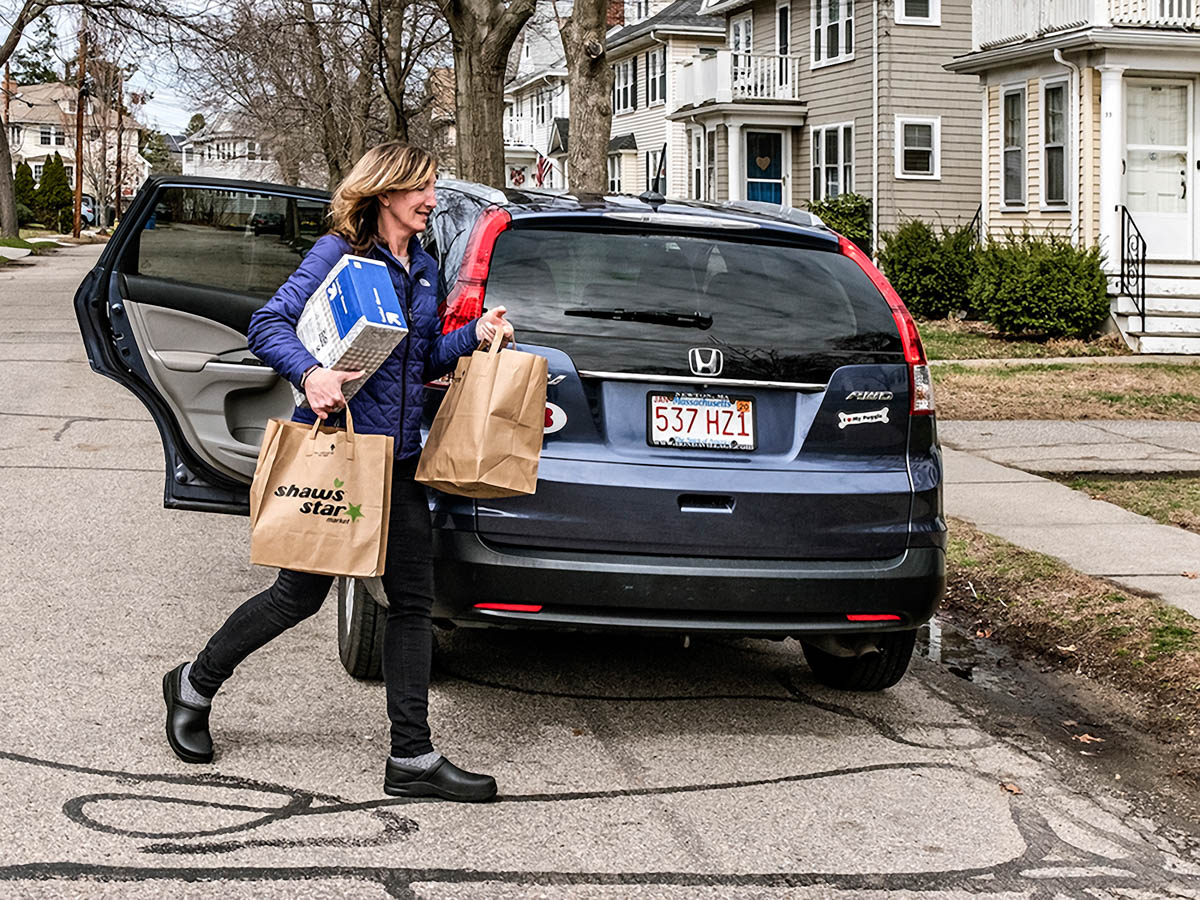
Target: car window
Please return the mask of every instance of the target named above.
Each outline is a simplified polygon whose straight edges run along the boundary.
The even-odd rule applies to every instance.
[[[167,189],[158,196],[154,213],[141,233],[137,265],[138,274],[269,298],[290,276],[309,247],[328,229],[326,202],[239,191],[176,187]]]
[[[806,247],[685,235],[612,233],[531,228],[502,232],[493,253],[485,300],[487,306],[506,305],[524,340],[565,350],[581,370],[650,374],[689,375],[688,349],[707,346],[721,348],[724,359],[722,377],[775,381],[822,381],[840,365],[894,360],[903,353],[898,332],[887,302],[856,263],[839,253]],[[649,321],[641,313],[679,313],[673,324]]]
[[[431,233],[426,246],[439,261],[439,298],[444,299],[456,280],[473,225],[488,203],[463,192],[439,186],[437,193],[437,205],[431,218],[427,234]]]

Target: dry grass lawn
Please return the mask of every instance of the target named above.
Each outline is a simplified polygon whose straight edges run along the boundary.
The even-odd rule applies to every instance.
[[[1104,581],[1078,573],[1057,560],[1015,546],[980,531],[960,520],[951,520],[946,606],[974,623],[977,631],[1066,669],[1114,685],[1141,702],[1155,730],[1166,737],[1177,736],[1200,724],[1200,621],[1161,601],[1125,592]]]
[[[1040,339],[1023,336],[1006,335],[987,322],[944,319],[918,321],[918,327],[928,358],[932,360],[1077,357],[1114,356],[1127,355],[1131,352],[1117,335],[1106,335],[1090,341],[1075,339]]]
[[[1061,363],[976,367],[947,363],[933,368],[938,417],[950,419],[1008,420],[1013,419],[1150,419],[1200,421],[1200,365],[1152,363]]]
[[[1087,473],[1050,476],[1070,487],[1134,512],[1152,518],[1161,524],[1175,525],[1191,531],[1200,532],[1200,477],[1189,475],[1122,475]]]

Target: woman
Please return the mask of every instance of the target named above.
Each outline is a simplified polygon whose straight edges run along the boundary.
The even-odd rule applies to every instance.
[[[299,341],[294,330],[306,300],[345,253],[364,255],[385,262],[408,318],[410,334],[349,402],[356,431],[394,435],[396,452],[383,586],[389,600],[384,644],[383,665],[391,730],[391,753],[385,767],[384,792],[398,796],[427,796],[463,801],[491,800],[497,789],[493,777],[463,771],[433,750],[427,719],[427,697],[432,642],[430,617],[433,595],[431,522],[424,488],[413,480],[419,453],[424,384],[450,371],[458,359],[482,342],[513,335],[502,306],[444,336],[437,313],[437,267],[417,238],[435,205],[435,159],[422,150],[395,141],[370,149],[333,193],[330,231],[315,243],[299,267],[268,303],[252,316],[248,334],[249,349],[304,392],[312,410],[297,409],[292,420],[310,423],[344,408],[341,384],[363,374],[323,369]],[[164,676],[168,743],[184,762],[211,762],[213,752],[208,723],[211,700],[243,658],[320,609],[333,577],[281,570],[275,584],[238,607],[192,663],[182,664]]]

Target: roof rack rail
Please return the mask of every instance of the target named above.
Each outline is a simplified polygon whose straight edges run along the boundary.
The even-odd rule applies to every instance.
[[[825,228],[827,227],[821,218],[815,213],[764,201],[734,200],[721,203],[722,208],[758,214],[800,226]]]
[[[504,192],[495,188],[475,182],[450,178],[438,178],[435,183],[435,187],[443,187],[467,194],[487,202],[502,205],[508,205],[508,199]]]

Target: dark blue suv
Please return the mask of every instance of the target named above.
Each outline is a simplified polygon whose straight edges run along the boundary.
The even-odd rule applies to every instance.
[[[457,625],[650,630],[798,638],[817,679],[838,687],[873,690],[893,685],[907,669],[917,627],[932,616],[944,592],[946,528],[941,504],[941,470],[929,370],[915,327],[898,296],[860,250],[804,213],[755,203],[712,205],[646,196],[579,197],[510,191],[451,181],[439,183],[439,203],[424,239],[440,263],[447,329],[493,305],[507,306],[523,348],[547,356],[550,369],[545,441],[535,496],[481,501],[431,494],[438,557],[436,618]],[[245,349],[248,318],[287,277],[324,226],[325,194],[276,185],[166,175],[147,182],[75,299],[91,366],[128,387],[145,403],[160,428],[167,460],[166,506],[242,514],[265,419],[291,412],[289,387]],[[384,598],[378,585],[344,580],[339,587],[339,645],[346,670],[361,678],[378,675]],[[430,419],[443,388],[429,385]],[[252,224],[268,217],[281,226],[267,233]]]

